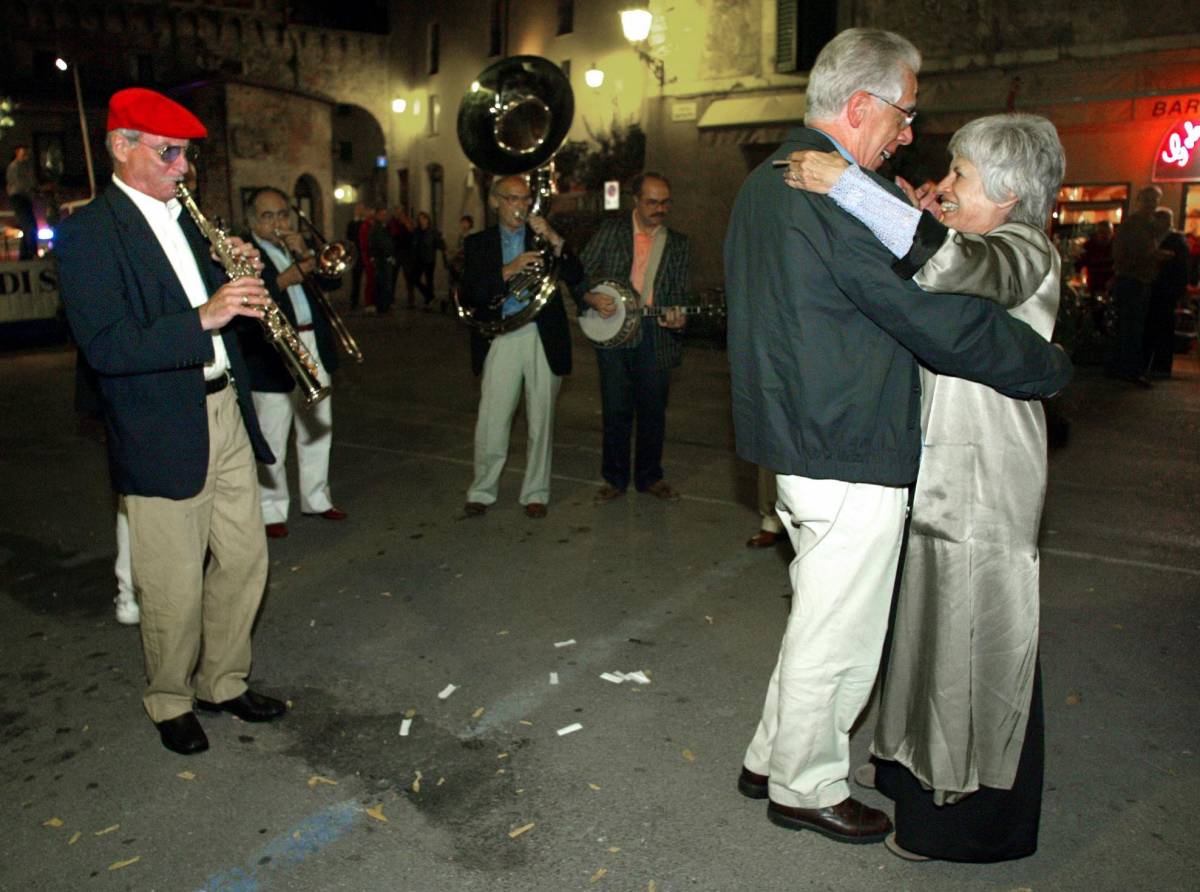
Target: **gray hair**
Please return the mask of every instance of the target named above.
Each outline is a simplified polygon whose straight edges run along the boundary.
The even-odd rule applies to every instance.
[[[971,161],[979,171],[986,197],[999,204],[1015,197],[1017,201],[1008,219],[1043,227],[1055,201],[1065,173],[1065,154],[1054,125],[1044,117],[1027,114],[998,114],[973,120],[958,130],[948,143],[951,154]]]
[[[493,199],[498,199],[501,184],[510,180],[520,180],[530,187],[529,177],[524,174],[513,174],[497,177],[493,180],[489,189],[489,197]]]
[[[804,119],[807,124],[836,118],[854,93],[860,91],[874,93],[893,102],[898,101],[903,93],[905,71],[910,69],[914,76],[919,72],[922,57],[913,44],[898,34],[880,29],[852,28],[841,32],[822,48],[810,72],[806,95],[806,111]]]
[[[130,143],[135,143],[139,141],[142,135],[141,131],[125,128],[115,128],[106,134],[105,143],[106,148],[111,159],[115,160],[113,149],[113,137],[118,134]]]

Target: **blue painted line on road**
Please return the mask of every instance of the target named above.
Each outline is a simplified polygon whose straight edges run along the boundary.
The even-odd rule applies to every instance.
[[[299,824],[271,840],[248,859],[244,866],[232,868],[210,876],[200,888],[204,892],[257,892],[265,875],[295,868],[309,857],[319,852],[346,834],[362,813],[362,808],[352,799],[328,807],[307,818]]]

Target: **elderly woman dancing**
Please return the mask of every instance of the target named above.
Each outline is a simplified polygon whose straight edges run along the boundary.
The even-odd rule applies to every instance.
[[[923,373],[923,453],[912,505],[911,526],[882,681],[881,710],[872,745],[876,786],[895,801],[895,831],[887,846],[902,858],[988,862],[1024,857],[1036,851],[1043,774],[1043,720],[1038,662],[1039,584],[1038,533],[1047,479],[1046,432],[1042,405],[1007,398],[982,385],[933,373]],[[1064,174],[1065,161],[1058,135],[1049,120],[1032,115],[997,115],[972,121],[952,136],[950,171],[933,191],[916,192],[902,183],[912,200],[935,214],[905,205],[835,153],[793,153],[785,180],[794,187],[824,192],[865,223],[898,258],[895,269],[929,291],[959,292],[999,302],[1049,340],[1059,302],[1060,260],[1043,228]]]

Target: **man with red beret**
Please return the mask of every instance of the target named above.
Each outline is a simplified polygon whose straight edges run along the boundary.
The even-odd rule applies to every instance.
[[[102,195],[61,225],[56,243],[62,298],[74,336],[100,381],[113,482],[124,498],[129,520],[133,583],[141,607],[141,630],[148,684],[142,701],[166,748],[184,755],[204,751],[209,743],[192,708],[231,712],[245,721],[267,721],[283,714],[286,704],[248,689],[251,629],[266,584],[267,553],[254,460],[274,461],[258,427],[243,360],[228,324],[237,316],[261,317],[270,300],[261,280],[250,276],[226,282],[201,232],[175,199],[176,185],[187,175],[190,140],[206,136],[206,129],[189,110],[157,92],[136,88],[119,91],[110,100],[106,144],[114,167],[113,182]],[[257,252],[234,239],[234,248],[257,260]]]

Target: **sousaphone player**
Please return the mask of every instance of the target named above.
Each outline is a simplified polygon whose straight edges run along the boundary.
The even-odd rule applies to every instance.
[[[489,192],[489,203],[499,223],[465,239],[460,315],[471,327],[473,371],[483,375],[474,444],[474,473],[464,510],[468,516],[481,516],[497,498],[500,477],[507,458],[511,422],[524,391],[528,434],[525,472],[519,500],[529,518],[544,518],[549,500],[554,407],[563,376],[571,371],[571,338],[558,280],[570,286],[582,281],[583,268],[542,216],[549,195],[547,177],[534,177],[544,184],[536,197],[525,173],[547,161],[567,133],[574,110],[569,83],[556,65],[538,57],[522,56],[501,61],[481,74],[460,107],[458,130],[463,149],[475,164],[498,175]]]

